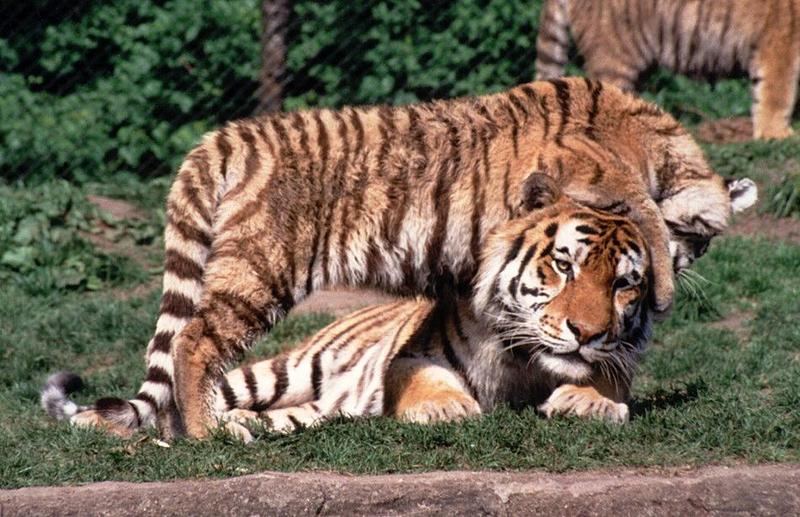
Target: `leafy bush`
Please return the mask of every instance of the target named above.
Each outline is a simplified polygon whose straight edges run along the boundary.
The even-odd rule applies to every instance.
[[[457,2],[433,3],[414,0],[399,2],[344,2],[339,0],[297,2],[293,16],[303,22],[292,26],[288,38],[287,68],[292,78],[288,86],[289,95],[285,103],[287,109],[316,105],[337,106],[344,104],[406,103],[422,99],[441,98],[495,91],[532,79],[534,75],[535,45],[541,0],[462,0]]]
[[[64,181],[47,183],[31,189],[15,189],[0,186],[0,279],[0,284],[9,282],[21,285],[30,294],[43,294],[55,290],[96,290],[108,284],[115,285],[127,280],[142,280],[144,272],[129,260],[96,249],[85,237],[92,232],[96,232],[98,223],[102,220],[114,223],[113,219],[88,202],[77,189]],[[143,239],[153,240],[157,229]],[[142,232],[140,228],[133,227],[133,231]],[[126,230],[122,226],[114,231]]]
[[[82,182],[126,170],[147,177],[168,173],[202,133],[223,121],[252,113],[259,60],[260,15],[257,0],[213,0],[200,7],[193,0],[121,0],[114,2],[85,0],[68,9],[63,2],[36,0],[30,17],[20,15],[17,28],[0,31],[0,69],[7,70],[0,79],[0,136],[6,143],[0,151],[0,178],[36,181],[56,176]],[[504,0],[470,0],[438,5],[412,0],[401,2],[356,2],[307,0],[295,3],[288,30],[286,108],[382,102],[401,102],[496,90],[533,77],[534,46],[540,1]]]
[[[167,173],[204,131],[227,119],[251,113],[254,103],[250,97],[257,76],[259,19],[256,0],[222,0],[206,3],[201,8],[192,0],[151,1],[121,0],[113,2],[83,1],[70,13],[64,2],[39,0],[29,19],[22,17],[13,34],[0,34],[0,66],[9,72],[0,75],[0,137],[5,143],[0,151],[0,177],[42,179],[57,176],[82,181],[101,178],[119,171],[132,171],[147,177]],[[43,24],[38,19],[40,13],[48,13]]]

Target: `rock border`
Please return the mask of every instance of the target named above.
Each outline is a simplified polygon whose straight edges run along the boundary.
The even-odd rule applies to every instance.
[[[0,516],[7,517],[17,515],[248,515],[543,515],[617,515],[622,516],[671,515],[798,515],[800,511],[800,464],[725,467],[717,466],[687,469],[627,470],[551,474],[540,472],[442,472],[369,476],[351,476],[322,472],[300,473],[268,473],[218,480],[186,480],[158,483],[106,482],[73,487],[39,487],[0,491]]]

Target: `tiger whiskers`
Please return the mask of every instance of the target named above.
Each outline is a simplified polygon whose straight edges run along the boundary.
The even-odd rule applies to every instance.
[[[704,284],[709,285],[712,283],[699,273],[690,269],[683,269],[678,272],[677,278],[678,280],[678,287],[682,289],[694,299],[701,300],[708,300],[704,290]]]

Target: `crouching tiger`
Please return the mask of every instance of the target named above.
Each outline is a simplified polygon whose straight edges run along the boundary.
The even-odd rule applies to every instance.
[[[585,205],[625,214],[641,228],[651,251],[655,308],[665,310],[673,299],[673,271],[689,264],[703,244],[725,229],[731,213],[755,201],[755,186],[749,179],[727,183],[710,169],[697,145],[674,119],[654,106],[601,83],[579,78],[527,84],[500,94],[398,107],[348,108],[341,111],[316,110],[234,122],[208,135],[183,163],[167,200],[164,290],[155,334],[147,346],[148,377],[133,400],[103,400],[119,425],[133,429],[157,419],[162,433],[204,437],[214,422],[213,388],[226,367],[313,290],[332,285],[371,285],[386,290],[436,294],[445,286],[469,287],[486,237],[493,228],[532,210],[530,173],[538,169],[556,180],[568,196]]]
[[[477,414],[504,403],[514,407],[535,404],[548,416],[565,413],[602,418],[616,423],[628,420],[627,399],[634,369],[650,335],[648,247],[637,226],[625,218],[588,209],[563,196],[548,177],[536,174],[531,179],[536,205],[544,208],[499,226],[487,237],[471,297],[449,293],[436,300],[419,299],[366,308],[329,325],[298,347],[275,357],[228,372],[214,390],[214,414],[231,432],[248,441],[251,436],[246,424],[258,420],[281,432],[311,425],[338,414],[357,416],[385,415],[416,422],[435,422]],[[128,433],[128,427],[117,428],[103,408],[85,408],[72,416],[72,422]],[[51,413],[63,412],[65,376],[56,377],[46,390]]]

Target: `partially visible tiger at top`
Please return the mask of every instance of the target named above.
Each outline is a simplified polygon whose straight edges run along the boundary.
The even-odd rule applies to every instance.
[[[644,73],[659,65],[680,73],[709,78],[734,76],[740,73],[748,74],[752,82],[752,102],[753,136],[760,139],[785,138],[793,133],[789,125],[796,98],[800,67],[800,0],[545,0],[540,20],[536,66],[538,80],[563,76],[567,57],[570,30],[580,54],[585,58],[585,69],[589,77],[610,82],[625,90],[633,90]]]
[[[312,291],[330,285],[372,285],[386,290],[435,294],[443,287],[469,291],[485,238],[493,228],[530,210],[536,187],[529,181],[534,171],[544,172],[555,180],[567,195],[585,205],[624,214],[640,226],[651,250],[656,308],[663,310],[672,302],[674,268],[686,267],[710,239],[726,227],[731,212],[755,201],[755,185],[750,180],[726,181],[710,169],[695,142],[674,119],[657,108],[602,83],[578,78],[526,84],[500,94],[398,107],[346,108],[340,111],[314,110],[233,122],[207,136],[184,160],[167,200],[166,251],[162,302],[154,336],[147,348],[148,378],[134,399],[115,402],[130,428],[150,422],[158,414],[161,433],[205,437],[213,424],[213,388],[225,367]]]
[[[628,420],[627,400],[635,367],[651,333],[648,247],[638,228],[627,218],[589,210],[560,195],[552,179],[543,175],[532,177],[531,203],[543,207],[491,230],[484,245],[472,296],[445,292],[437,300],[419,299],[365,308],[327,326],[299,346],[271,358],[228,372],[215,390],[214,415],[235,435],[249,442],[251,423],[263,423],[277,431],[291,431],[301,426],[312,426],[336,415],[363,416],[385,415],[421,423],[453,420],[491,410],[498,405],[535,406],[547,415],[572,414],[620,423]],[[88,407],[70,406],[66,394],[78,383],[75,376],[61,374],[51,377],[44,392],[44,404],[50,415],[68,417],[73,424],[95,426],[126,437],[132,431],[106,403]]]

